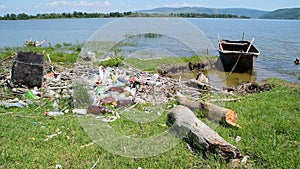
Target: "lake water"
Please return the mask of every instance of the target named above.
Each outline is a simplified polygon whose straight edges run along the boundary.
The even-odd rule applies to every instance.
[[[254,20],[250,19],[245,20],[237,19],[190,19],[187,20],[204,33],[215,47],[217,47],[217,33],[223,39],[240,40],[242,36],[245,32],[245,40],[250,40],[255,37],[254,45],[260,50],[261,54],[258,58],[255,64],[255,79],[259,81],[266,78],[275,77],[298,83],[300,83],[300,65],[296,66],[293,62],[296,57],[300,57],[300,21],[282,20]],[[53,46],[57,43],[79,43],[84,42],[90,38],[94,33],[105,25],[114,20],[109,18],[107,19],[71,19],[49,20],[35,20],[13,21],[0,21],[0,47],[11,47],[22,46],[25,40],[31,39],[42,41],[43,39],[47,39],[47,44],[51,43]],[[192,37],[196,39],[198,37]]]

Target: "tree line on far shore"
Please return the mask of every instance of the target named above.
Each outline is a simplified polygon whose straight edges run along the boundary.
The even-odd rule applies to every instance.
[[[122,12],[99,13],[93,13],[79,12],[75,11],[72,13],[67,12],[59,13],[49,13],[43,14],[29,15],[25,13],[14,14],[14,13],[8,14],[10,13],[3,15],[5,16],[0,16],[0,20],[18,20],[39,19],[58,19],[79,18],[105,18],[124,17],[173,17],[194,18],[239,18],[248,19],[251,17],[244,16],[240,16],[229,14],[213,14],[191,13],[172,13],[168,14],[154,13],[148,13],[130,12],[132,11],[120,13]]]

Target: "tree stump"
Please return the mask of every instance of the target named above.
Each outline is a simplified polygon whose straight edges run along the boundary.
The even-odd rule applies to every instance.
[[[241,157],[241,153],[238,148],[230,144],[226,141],[217,133],[205,124],[198,119],[190,109],[181,105],[174,107],[168,115],[168,121],[173,125],[172,127],[177,136],[183,136],[192,147],[198,150],[203,151],[209,153],[216,153],[222,158],[227,160],[232,159],[239,158]]]

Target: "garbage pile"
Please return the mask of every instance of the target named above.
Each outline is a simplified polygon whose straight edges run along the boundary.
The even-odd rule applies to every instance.
[[[28,104],[32,104],[32,100],[37,100],[43,98],[49,98],[54,104],[58,104],[59,100],[64,98],[67,99],[71,99],[72,95],[72,79],[75,78],[75,74],[71,73],[71,69],[67,69],[61,73],[57,73],[51,72],[46,74],[42,76],[43,80],[41,87],[36,87],[38,86],[32,87],[31,84],[28,86],[19,83],[21,82],[14,83],[12,79],[10,74],[3,75],[0,80],[0,86],[4,86],[2,90],[0,105],[6,108],[12,107],[16,107],[23,108],[28,106]],[[7,90],[4,88],[10,88],[13,94],[14,95],[4,96],[3,90]],[[54,108],[58,108],[58,106],[54,106]],[[24,97],[17,97],[18,95]],[[41,78],[38,75],[37,78]],[[2,100],[4,98],[7,100]],[[15,94],[15,98],[13,98]]]
[[[180,78],[176,79],[163,76],[157,73],[153,73],[142,71],[124,63],[124,66],[118,67],[110,67],[96,66],[90,62],[77,62],[73,68],[65,68],[55,71],[53,66],[46,66],[40,64],[32,65],[38,68],[36,70],[42,73],[42,81],[40,75],[35,76],[40,85],[33,87],[31,82],[29,86],[20,84],[20,80],[12,79],[10,75],[1,75],[0,82],[0,86],[5,85],[12,89],[13,93],[22,95],[26,98],[24,102],[20,99],[10,98],[4,101],[0,101],[0,105],[6,108],[13,107],[18,107],[23,108],[30,104],[30,99],[49,98],[53,105],[53,111],[46,112],[45,115],[52,116],[65,115],[62,109],[58,106],[60,99],[68,99],[72,101],[73,105],[73,113],[80,115],[92,114],[97,115],[110,114],[114,115],[114,119],[118,118],[118,112],[120,109],[141,104],[155,105],[166,104],[176,101],[176,96],[182,96],[191,98],[196,101],[202,100],[206,97],[203,93],[209,92],[208,88],[215,89],[208,85],[207,77],[204,81],[199,78],[183,81]],[[245,85],[245,84],[232,91],[243,91],[249,93],[271,90],[272,86],[267,85],[259,86],[253,84]],[[76,88],[76,85],[81,83],[84,87],[80,89]],[[23,64],[27,67],[31,64],[23,62],[18,62],[18,64]],[[26,76],[26,70],[16,70]],[[216,89],[214,91],[222,91],[223,93],[228,90],[222,90]],[[198,86],[208,86],[205,89]],[[31,74],[35,74],[30,69]],[[43,70],[45,66],[47,70]],[[14,81],[18,82],[16,85]],[[19,66],[15,68],[21,68]]]
[[[42,81],[40,75],[36,76],[41,84],[40,87],[38,86],[33,87],[31,82],[28,87],[26,84],[15,83],[10,74],[1,76],[0,85],[11,89],[14,94],[24,96],[19,99],[8,97],[10,98],[0,102],[0,106],[7,108],[12,107],[17,107],[22,108],[27,107],[34,99],[49,99],[53,106],[53,111],[45,112],[45,115],[51,116],[64,115],[63,110],[60,110],[58,105],[60,99],[69,99],[75,103],[73,113],[83,115],[88,114],[101,115],[108,113],[116,115],[118,109],[132,105],[141,104],[152,104],[150,105],[164,104],[174,100],[177,95],[187,95],[192,96],[195,100],[199,100],[200,91],[187,85],[179,79],[174,79],[167,77],[162,77],[161,75],[142,71],[129,66],[119,67],[105,67],[101,66],[97,67],[91,63],[83,62],[85,63],[76,63],[74,68],[65,68],[54,71],[54,66],[50,66],[49,63],[45,63],[45,66],[41,64],[33,65],[43,68],[38,70],[42,72]],[[84,107],[76,107],[79,98],[74,97],[78,91],[74,90],[74,82],[78,81],[84,81],[88,95],[90,96],[84,98],[86,103]],[[28,67],[31,64],[21,62],[19,64],[23,64]],[[25,69],[16,71],[26,74]],[[1,100],[6,97],[1,97]]]
[[[75,108],[75,113],[82,114],[88,114],[101,115],[107,113],[114,114],[114,110],[138,104],[150,104],[152,105],[165,104],[175,99],[176,95],[196,95],[198,89],[191,88],[182,83],[178,80],[166,77],[163,77],[156,73],[152,74],[152,73],[142,71],[129,66],[112,68],[99,66],[98,70],[94,71],[91,71],[89,66],[77,65],[75,71],[77,75],[77,79],[82,79],[91,97],[91,101],[86,103],[87,104],[87,110],[83,111],[84,107]],[[74,98],[75,106],[76,103],[87,99],[81,98],[85,96],[80,95]],[[74,96],[78,91],[74,90]]]
[[[44,88],[42,95],[43,97],[48,98],[58,98],[56,99],[63,98],[71,98],[73,90],[72,89],[72,81],[75,77],[75,73],[72,73],[72,70],[66,70],[66,71],[59,73],[50,72],[44,76],[45,81],[43,86]]]
[[[37,102],[33,100],[38,100],[42,98],[50,98],[50,101],[53,102],[53,107],[57,112],[59,108],[59,100],[63,98],[70,99],[72,94],[72,79],[75,78],[75,74],[71,72],[73,69],[63,69],[63,71],[59,72],[54,71],[53,66],[50,66],[50,63],[46,63],[44,59],[44,55],[38,54],[34,52],[20,52],[15,52],[14,60],[7,62],[12,62],[12,67],[9,67],[10,63],[2,64],[5,71],[1,74],[0,81],[1,90],[0,91],[0,106],[7,108],[13,107],[24,108],[30,104],[34,104]]]

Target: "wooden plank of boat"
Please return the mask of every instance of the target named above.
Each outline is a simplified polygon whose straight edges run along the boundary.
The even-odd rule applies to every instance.
[[[220,42],[227,45],[243,45],[241,46],[246,45],[247,45],[248,47],[249,43],[241,42],[233,42],[225,41]]]

